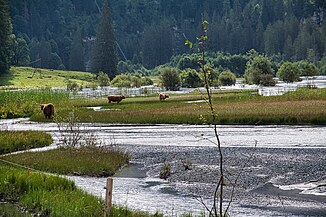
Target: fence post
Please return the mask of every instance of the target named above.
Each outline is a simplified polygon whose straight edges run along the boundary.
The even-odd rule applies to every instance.
[[[104,217],[110,216],[111,211],[112,207],[112,194],[113,184],[113,180],[110,176],[107,180],[106,187],[105,205],[104,208]]]

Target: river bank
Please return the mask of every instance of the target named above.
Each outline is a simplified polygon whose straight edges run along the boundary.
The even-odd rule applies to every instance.
[[[230,209],[230,216],[325,216],[326,211],[325,188],[326,142],[325,144],[326,126],[232,126],[219,126],[219,132],[222,143],[225,159],[226,173],[232,182],[241,170],[242,174],[238,180],[234,201]],[[188,212],[199,214],[205,210],[204,205],[197,199],[202,198],[208,206],[211,206],[212,192],[216,184],[217,170],[217,150],[215,145],[209,141],[214,139],[212,129],[206,126],[192,125],[139,125],[85,124],[81,130],[94,133],[103,145],[109,145],[131,154],[131,166],[125,168],[114,177],[113,203],[130,208],[152,212],[160,211],[167,216],[175,216]],[[13,130],[37,130],[46,131],[53,135],[55,142],[50,147],[54,148],[59,143],[57,124],[32,122],[27,119],[12,120],[0,121],[0,129]],[[99,197],[104,197],[105,178],[75,177],[68,177],[75,181],[77,186]],[[172,176],[167,180],[158,179],[159,171],[165,161],[172,164]],[[191,170],[185,170],[182,164],[182,160],[188,160],[191,164]],[[226,183],[227,195],[230,189],[230,183]]]

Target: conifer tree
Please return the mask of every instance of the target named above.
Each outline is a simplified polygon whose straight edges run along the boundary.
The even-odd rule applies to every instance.
[[[10,63],[9,57],[10,57],[9,47],[10,45],[10,36],[12,32],[12,28],[10,19],[9,15],[8,2],[7,0],[0,0],[0,74],[6,73],[5,72],[9,69]]]
[[[69,60],[70,66],[70,70],[81,71],[85,71],[84,54],[84,52],[82,42],[82,37],[81,30],[78,28],[75,33],[73,39],[70,52],[70,56]]]
[[[117,73],[117,66],[118,60],[116,48],[116,41],[112,24],[111,14],[110,13],[107,0],[105,0],[103,5],[101,18],[99,23],[97,27],[97,34],[93,50],[92,65],[92,71],[96,73],[102,71],[110,76],[111,80]]]

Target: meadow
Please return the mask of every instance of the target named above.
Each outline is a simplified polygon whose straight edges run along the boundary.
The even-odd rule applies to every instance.
[[[59,87],[63,88],[67,87],[67,82],[75,82],[79,86],[88,87],[92,87],[96,81],[96,75],[86,72],[70,71],[56,70],[44,69],[28,67],[17,67],[11,66],[9,74],[1,75],[0,78],[0,89],[16,89],[39,88],[43,88]]]
[[[80,98],[70,99],[68,92],[57,91],[55,92],[48,89],[43,90],[9,91],[0,91],[0,118],[30,117],[32,121],[44,122],[53,120],[45,119],[43,114],[39,107],[40,103],[52,102],[55,106],[55,112],[57,117],[67,117],[72,110],[81,122],[106,123],[143,124],[211,124],[211,116],[208,112],[208,107],[205,93],[195,92],[184,94],[170,94],[170,98],[164,101],[159,101],[157,96],[132,97],[128,97],[118,104],[113,102],[109,104],[107,98]],[[259,96],[256,91],[214,91],[212,95],[213,103],[217,113],[217,124],[244,124],[255,125],[278,124],[326,124],[326,89],[313,89],[303,88],[293,92],[289,92],[281,96]],[[103,109],[96,111],[87,107],[99,106]]]

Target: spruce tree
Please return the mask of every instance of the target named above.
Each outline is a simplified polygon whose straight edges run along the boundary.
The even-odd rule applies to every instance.
[[[9,15],[8,2],[7,0],[0,0],[0,74],[3,74],[7,72],[9,68],[10,64],[10,59],[9,61],[10,53],[9,49],[10,43],[10,36],[12,33],[12,28],[10,19]]]
[[[112,24],[111,14],[110,13],[107,0],[105,0],[103,5],[101,18],[99,23],[97,27],[97,33],[95,43],[93,50],[92,65],[92,71],[96,73],[102,71],[110,76],[111,80],[117,73],[117,66],[118,60],[116,48],[116,41]]]
[[[75,33],[73,39],[70,52],[70,56],[69,60],[70,66],[70,70],[81,71],[85,71],[84,54],[82,42],[82,37],[81,30],[78,28]]]

